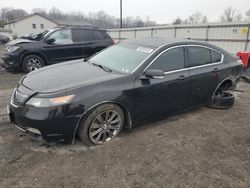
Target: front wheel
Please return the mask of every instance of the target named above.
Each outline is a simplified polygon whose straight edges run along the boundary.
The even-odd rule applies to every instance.
[[[35,70],[40,68],[44,66],[45,66],[45,62],[44,61],[40,56],[36,55],[30,55],[26,56],[23,60],[22,64],[23,70],[27,73],[28,73]]]
[[[78,130],[78,135],[80,139],[85,145],[89,146],[101,144],[110,141],[116,137],[120,132],[123,126],[124,120],[124,114],[121,108],[118,106],[114,104],[104,104],[97,107],[89,113],[87,117],[82,121],[80,126]]]

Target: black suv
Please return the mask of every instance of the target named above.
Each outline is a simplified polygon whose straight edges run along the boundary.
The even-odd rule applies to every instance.
[[[38,38],[33,40],[23,39],[19,39],[9,42],[2,58],[5,63],[5,68],[9,70],[18,70],[22,69],[26,72],[30,72],[41,67],[69,60],[77,59],[82,58],[86,58],[107,47],[114,43],[111,37],[105,31],[92,26],[75,26],[73,27],[57,27],[46,31],[40,34]]]

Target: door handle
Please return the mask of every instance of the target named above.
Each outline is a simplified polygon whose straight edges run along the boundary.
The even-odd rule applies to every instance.
[[[184,80],[186,77],[186,75],[182,75],[178,77],[178,80]]]
[[[217,72],[221,69],[218,68],[214,68],[213,72]]]

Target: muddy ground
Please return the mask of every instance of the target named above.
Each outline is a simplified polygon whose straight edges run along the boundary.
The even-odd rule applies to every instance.
[[[50,145],[32,140],[20,132],[8,122],[5,113],[5,107],[8,102],[12,90],[22,73],[14,74],[0,69],[0,187],[21,187],[119,187],[238,187],[250,187],[250,122],[249,118],[250,96],[250,85],[242,81],[239,88],[244,93],[236,93],[236,99],[234,107],[228,110],[216,110],[203,107],[193,111],[158,122],[144,125],[134,128],[131,132],[125,131],[115,140],[102,146],[87,148],[78,141],[75,145]]]

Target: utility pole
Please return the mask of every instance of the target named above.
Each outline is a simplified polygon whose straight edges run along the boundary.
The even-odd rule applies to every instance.
[[[120,0],[120,28],[122,28],[122,0]]]

